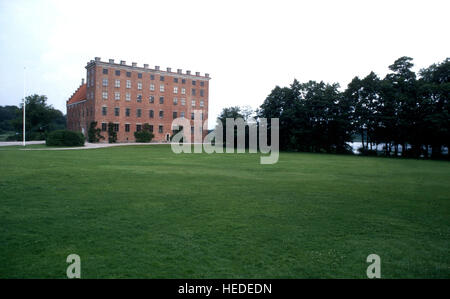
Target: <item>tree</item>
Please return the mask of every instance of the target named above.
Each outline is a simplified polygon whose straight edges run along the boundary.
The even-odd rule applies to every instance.
[[[25,98],[26,106],[26,136],[27,140],[38,140],[45,139],[46,133],[59,129],[64,129],[66,122],[65,116],[58,110],[47,104],[47,97],[44,95],[40,95],[34,94]],[[20,132],[18,135],[19,139],[22,139],[23,113],[23,104],[21,104],[20,109],[16,112],[16,116],[12,123],[16,132]]]

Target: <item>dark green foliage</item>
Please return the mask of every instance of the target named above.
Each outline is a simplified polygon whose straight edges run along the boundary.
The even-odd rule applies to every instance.
[[[105,138],[101,134],[101,129],[99,128],[97,128],[97,122],[91,122],[90,125],[88,132],[88,142],[92,143],[96,143],[100,141],[100,140]]]
[[[373,72],[362,79],[355,77],[343,93],[338,90],[338,85],[312,81],[301,84],[296,79],[290,87],[275,87],[261,106],[258,115],[267,118],[280,118],[280,148],[286,150],[341,153],[348,152],[347,142],[352,141],[352,136],[356,135],[361,136],[362,153],[372,155],[379,143],[384,145],[384,156],[400,156],[400,147],[409,149],[402,151],[402,156],[428,158],[430,149],[432,158],[442,158],[442,147],[449,147],[450,139],[450,59],[421,70],[419,80],[411,69],[413,65],[411,57],[400,57],[388,68],[392,71],[382,80]]]
[[[40,95],[34,94],[25,98],[26,102],[26,140],[44,140],[46,135],[51,131],[65,129],[66,125],[66,117],[58,110],[47,104],[47,97],[44,95]],[[22,140],[23,120],[23,103],[20,107],[10,106],[0,107],[0,127],[19,133],[10,139]]]
[[[48,134],[46,141],[46,145],[49,146],[84,146],[85,139],[82,133],[78,132],[71,131],[65,130],[57,130]]]
[[[108,142],[111,143],[115,143],[117,140],[117,133],[114,129],[114,123],[110,122],[108,124]]]
[[[150,131],[150,125],[148,124],[144,124],[142,129],[143,130],[134,132],[134,137],[135,135],[136,142],[148,143],[149,142],[154,138],[154,134]]]

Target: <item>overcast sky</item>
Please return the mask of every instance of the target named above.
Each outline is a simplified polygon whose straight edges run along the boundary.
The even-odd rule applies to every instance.
[[[365,76],[372,70],[382,77],[388,72],[388,67],[397,57],[406,56],[414,57],[415,71],[450,57],[449,21],[450,1],[288,1],[229,1],[169,1],[94,1],[34,1],[0,0],[0,105],[19,105],[23,92],[23,69],[26,65],[26,94],[47,94],[49,104],[66,113],[65,102],[86,75],[85,64],[97,55],[105,61],[110,58],[154,66],[178,68],[210,74],[210,125],[224,107],[246,104],[256,109],[276,85],[287,86],[296,78],[300,81],[315,80],[340,83],[344,89],[354,76]]]

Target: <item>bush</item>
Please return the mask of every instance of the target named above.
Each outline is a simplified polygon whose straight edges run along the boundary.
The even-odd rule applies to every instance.
[[[134,132],[134,137],[135,135],[136,142],[141,142],[145,143],[149,142],[153,139],[154,135],[150,131],[146,130],[142,130],[138,132]]]
[[[111,143],[115,143],[117,140],[117,134],[115,130],[114,129],[114,123],[110,122],[108,124],[108,142]]]
[[[96,143],[100,141],[100,139],[104,139],[104,138],[101,134],[101,129],[99,128],[97,128],[97,122],[91,122],[88,132],[88,141],[92,143]]]
[[[46,141],[46,145],[49,146],[84,146],[85,139],[83,134],[79,132],[75,132],[66,130],[58,130],[52,132],[48,134]]]

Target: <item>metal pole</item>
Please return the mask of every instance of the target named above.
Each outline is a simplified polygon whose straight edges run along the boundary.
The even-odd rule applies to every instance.
[[[26,144],[26,138],[25,133],[26,135],[26,117],[25,119],[26,113],[26,108],[25,91],[25,70],[26,68],[24,66],[24,76],[23,93],[23,146],[27,145]]]

